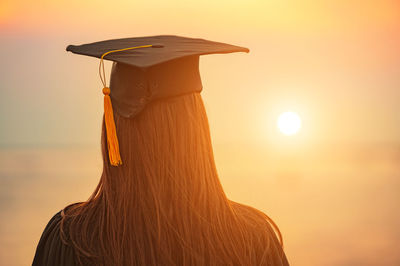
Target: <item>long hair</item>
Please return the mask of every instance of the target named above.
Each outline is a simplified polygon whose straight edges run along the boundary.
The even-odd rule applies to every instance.
[[[281,245],[282,239],[279,230],[269,217],[260,211],[250,207],[230,201],[225,194],[219,180],[214,160],[208,121],[203,102],[199,93],[193,93],[154,102],[133,119],[128,119],[115,114],[115,120],[123,165],[116,167],[109,164],[104,124],[103,120],[102,138],[103,172],[98,186],[87,201],[67,206],[63,211],[61,226],[62,240],[72,246],[81,264],[108,265],[281,265],[284,256]]]

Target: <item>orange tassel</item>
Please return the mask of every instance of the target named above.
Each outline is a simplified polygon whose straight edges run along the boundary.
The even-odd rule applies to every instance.
[[[130,47],[116,50],[112,50],[104,53],[100,58],[99,71],[100,78],[103,85],[104,103],[104,112],[107,138],[107,142],[109,157],[110,164],[114,166],[122,165],[122,162],[119,150],[119,146],[113,114],[113,110],[111,100],[109,94],[110,94],[110,90],[107,86],[105,74],[104,63],[103,59],[107,55],[111,53],[119,52],[136,49],[143,48],[151,47],[154,45],[141,45],[143,46]]]
[[[114,166],[117,166],[122,164],[121,156],[120,156],[118,139],[117,137],[115,124],[113,114],[113,110],[111,100],[109,94],[110,94],[110,90],[107,86],[103,88],[104,100],[104,112],[106,129],[107,137],[107,141],[108,149],[110,164]]]

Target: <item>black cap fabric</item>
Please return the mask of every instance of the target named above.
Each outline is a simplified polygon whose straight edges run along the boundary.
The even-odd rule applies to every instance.
[[[209,54],[219,54],[237,52],[249,52],[249,49],[243,47],[201,39],[167,35],[157,36],[129,38],[109,40],[75,46],[70,44],[66,50],[78,54],[101,58],[105,53],[112,52],[104,56],[104,60],[114,60],[109,87],[113,108],[119,115],[129,118],[136,116],[150,102],[159,99],[177,96],[203,90],[199,70],[199,56]],[[118,51],[114,50],[134,48],[148,45],[152,46],[137,49]]]
[[[219,54],[237,52],[249,52],[249,49],[238,46],[196,38],[191,38],[169,35],[162,35],[158,36],[142,37],[116,39],[80,45],[69,45],[66,50],[78,54],[100,58],[105,53],[112,50],[116,50],[131,47],[146,45],[153,45],[153,47],[131,50],[106,55],[103,59],[111,60],[115,62],[123,63],[134,66],[144,68],[172,60],[189,56],[196,56],[210,54]]]

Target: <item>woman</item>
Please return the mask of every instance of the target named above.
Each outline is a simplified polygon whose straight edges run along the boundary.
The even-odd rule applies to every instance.
[[[87,201],[70,205],[54,216],[47,226],[38,245],[33,265],[288,265],[282,246],[282,238],[278,228],[267,215],[251,207],[231,201],[226,197],[219,180],[214,160],[207,117],[200,93],[196,91],[152,101],[133,118],[128,118],[114,111],[114,119],[123,164],[117,167],[110,164],[106,127],[103,120],[102,137],[103,173],[96,189]],[[119,83],[116,71],[118,65],[114,65],[111,91],[117,89]]]

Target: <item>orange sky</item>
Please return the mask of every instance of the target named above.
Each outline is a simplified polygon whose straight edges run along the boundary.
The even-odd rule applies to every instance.
[[[46,144],[97,143],[98,126],[102,112],[100,86],[96,70],[98,62],[91,58],[85,58],[67,53],[63,50],[70,43],[76,44],[114,38],[163,34],[173,34],[203,38],[250,47],[250,54],[203,56],[201,61],[204,94],[215,141],[248,140],[276,141],[282,137],[276,132],[275,121],[280,112],[290,109],[299,113],[304,123],[301,134],[295,138],[301,141],[321,140],[340,141],[400,141],[400,126],[398,113],[400,45],[400,4],[396,1],[183,1],[118,1],[5,1],[0,2],[0,40],[2,44],[1,56],[6,64],[0,66],[1,89],[3,93],[0,110],[0,122],[6,126],[0,134],[0,145]],[[64,121],[61,125],[51,126],[58,121]],[[233,114],[227,118],[226,110]]]
[[[85,31],[95,27],[108,29],[118,27],[133,26],[146,29],[170,27],[192,29],[201,21],[202,27],[222,28],[229,32],[244,28],[251,32],[263,29],[282,31],[288,30],[298,32],[327,31],[360,31],[364,28],[377,29],[398,27],[400,3],[396,1],[315,1],[309,0],[287,1],[274,0],[266,1],[233,1],[229,0],[215,1],[154,1],[150,3],[145,1],[118,1],[114,2],[90,0],[86,1],[72,0],[53,1],[49,0],[31,1],[18,1],[3,0],[0,7],[0,20],[3,27],[13,30],[18,29],[28,29],[34,31],[59,29]]]

